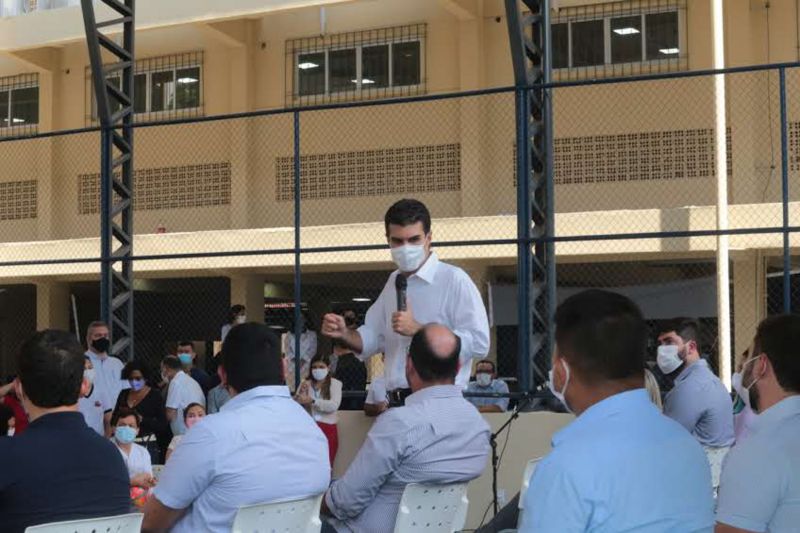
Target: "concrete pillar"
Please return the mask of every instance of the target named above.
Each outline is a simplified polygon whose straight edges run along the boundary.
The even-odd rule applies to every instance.
[[[262,323],[264,322],[264,287],[265,279],[263,275],[255,274],[243,274],[230,277],[230,301],[231,305],[240,304],[245,305],[247,314],[247,320]]]
[[[70,308],[71,304],[69,284],[62,282],[40,282],[36,284],[36,326],[37,330],[52,328],[64,330],[69,330]]]
[[[762,253],[757,250],[733,257],[733,302],[734,326],[733,353],[734,361],[738,362],[740,354],[750,346],[758,324],[766,315],[766,271],[765,260]]]

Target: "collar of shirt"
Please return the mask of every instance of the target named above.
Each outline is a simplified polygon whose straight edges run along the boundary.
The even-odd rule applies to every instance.
[[[86,427],[83,415],[78,411],[65,411],[61,412],[49,413],[41,416],[28,425],[29,429],[39,428],[56,429],[82,429]]]
[[[788,397],[782,400],[754,418],[751,428],[751,434],[757,433],[765,428],[779,425],[785,419],[800,414],[800,394],[796,394]]]
[[[411,278],[417,277],[429,284],[433,284],[439,264],[439,259],[435,252],[431,252],[428,258],[422,266]]]
[[[552,436],[552,446],[556,447],[578,434],[586,427],[593,426],[596,422],[610,417],[617,413],[647,405],[652,405],[645,389],[636,389],[613,395],[591,406],[580,415],[570,424]]]
[[[405,403],[408,405],[412,405],[432,399],[434,399],[457,397],[462,398],[463,396],[461,388],[454,385],[436,385],[424,388],[408,396]]]
[[[220,412],[233,410],[246,403],[257,398],[268,397],[280,397],[291,398],[291,394],[287,386],[282,385],[276,386],[258,386],[248,390],[233,397],[220,408]]]
[[[675,380],[675,384],[685,381],[692,375],[705,369],[711,371],[706,360],[702,358],[685,368],[678,376]]]

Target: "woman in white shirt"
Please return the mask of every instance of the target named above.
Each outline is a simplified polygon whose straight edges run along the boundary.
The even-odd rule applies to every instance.
[[[329,441],[329,457],[332,468],[338,448],[337,412],[341,403],[342,393],[342,382],[331,377],[329,359],[325,356],[316,356],[311,363],[310,377],[301,384],[294,398],[307,409]]]
[[[187,431],[201,419],[206,416],[206,410],[200,403],[190,403],[184,411],[184,422]],[[181,441],[184,435],[175,435],[172,439],[168,447],[165,458],[165,462],[169,460],[170,457]]]
[[[120,407],[114,415],[111,421],[114,432],[112,440],[119,450],[128,470],[132,489],[136,487],[147,490],[155,486],[156,481],[152,473],[151,457],[147,449],[134,442],[139,432],[141,417],[137,412],[126,407]]]

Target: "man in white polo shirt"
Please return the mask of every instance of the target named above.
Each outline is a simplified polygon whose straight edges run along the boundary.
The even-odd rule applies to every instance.
[[[170,459],[145,509],[143,531],[169,531],[173,533],[230,532],[238,508],[250,504],[302,499],[323,493],[331,480],[327,440],[314,421],[292,397],[285,383],[285,367],[281,360],[279,340],[264,324],[247,323],[231,329],[223,344],[219,374],[231,397],[218,413],[201,419],[186,435]]]
[[[758,414],[751,427],[751,433],[732,448],[727,457],[722,472],[716,517],[718,533],[771,532],[800,531],[800,315],[779,315],[767,318],[758,327],[749,358],[744,362],[742,371],[743,401]]]
[[[356,330],[350,329],[341,315],[331,313],[324,316],[322,333],[330,338],[343,340],[363,361],[378,353],[385,353],[385,370],[386,388],[393,406],[402,405],[411,391],[405,376],[406,355],[413,336],[424,324],[438,323],[448,327],[461,339],[460,367],[455,384],[463,389],[467,386],[471,373],[471,360],[484,358],[489,351],[490,339],[486,310],[477,287],[462,269],[440,261],[432,249],[431,216],[426,206],[417,200],[405,199],[392,204],[385,216],[385,229],[393,260],[398,267],[390,276],[381,294],[366,314],[364,325]],[[396,283],[398,276],[405,276],[407,285],[407,310],[399,312]]]
[[[182,362],[175,356],[169,355],[162,360],[162,376],[169,381],[169,386],[166,403],[166,416],[174,435],[182,435],[187,431],[184,422],[184,409],[192,403],[198,403],[205,406],[205,397],[199,384],[183,371]]]

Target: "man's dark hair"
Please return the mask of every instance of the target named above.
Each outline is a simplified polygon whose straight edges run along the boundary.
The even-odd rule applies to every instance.
[[[766,354],[774,370],[778,383],[784,390],[800,394],[800,355],[797,350],[800,345],[800,315],[796,314],[772,315],[762,321],[758,326],[753,345],[754,347],[752,356],[757,356],[763,353]]]
[[[684,342],[694,341],[698,346],[698,350],[700,350],[699,344],[701,327],[699,321],[693,318],[681,317],[670,319],[662,329],[661,327],[661,333],[666,333],[674,331]]]
[[[645,362],[648,330],[640,309],[633,301],[619,294],[601,290],[588,290],[567,298],[558,308],[555,315],[555,337],[559,355],[587,381],[617,380],[643,376]]]
[[[52,330],[38,331],[22,345],[18,358],[19,379],[26,395],[35,406],[42,408],[50,408],[75,405],[78,400],[83,379],[85,360],[83,349],[74,336],[64,331]]]
[[[187,340],[182,340],[180,341],[179,341],[177,346],[180,347],[189,346],[193,349],[191,350],[194,351],[194,345],[193,341]]]
[[[239,393],[246,391],[259,386],[284,384],[283,369],[281,358],[281,352],[278,339],[271,329],[265,325],[251,322],[240,325],[232,329],[226,337],[222,348],[221,363],[227,375],[227,383]]]
[[[494,361],[493,361],[489,359],[482,359],[476,363],[476,368],[481,365],[490,365],[492,370],[492,374],[496,372],[496,367]]]
[[[162,363],[165,367],[176,370],[179,370],[183,368],[183,365],[178,357],[173,355],[167,355],[162,359]]]
[[[385,226],[386,234],[388,235],[390,225],[409,226],[421,221],[425,234],[429,234],[431,227],[431,218],[430,213],[425,205],[420,201],[413,199],[402,199],[392,205],[387,211],[385,215]]]
[[[231,306],[229,311],[228,322],[232,323],[239,314],[246,309],[244,305],[238,304]]]
[[[135,410],[125,406],[121,406],[113,412],[110,423],[111,426],[117,426],[119,420],[125,418],[133,416],[136,419],[137,427],[141,427],[142,416]]]
[[[9,428],[9,423],[10,419],[14,417],[14,413],[12,409],[4,404],[0,404],[0,438],[4,437],[7,435]]]
[[[437,354],[432,350],[428,337],[428,333],[432,325],[426,325],[413,336],[409,349],[409,355],[417,373],[424,382],[435,382],[449,380],[454,380],[458,372],[459,356],[461,349],[461,341],[460,336],[453,334],[456,340],[454,351],[447,354]]]

